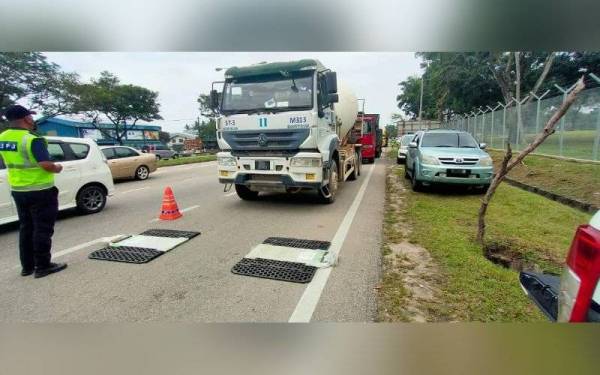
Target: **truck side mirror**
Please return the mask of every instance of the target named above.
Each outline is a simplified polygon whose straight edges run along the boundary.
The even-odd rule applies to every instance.
[[[337,93],[329,93],[328,96],[328,101],[330,104],[333,103],[337,103],[339,101],[339,97]]]
[[[329,94],[333,94],[337,93],[338,89],[337,88],[337,76],[336,72],[329,71],[325,73],[326,84],[328,93]]]
[[[210,108],[214,110],[218,108],[219,106],[219,96],[217,90],[211,90],[210,93]]]

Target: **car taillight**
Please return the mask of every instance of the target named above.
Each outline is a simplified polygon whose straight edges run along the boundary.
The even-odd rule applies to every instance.
[[[568,322],[585,322],[590,305],[600,274],[600,231],[589,225],[582,225],[577,230],[568,255],[567,260],[566,268],[561,278],[561,283],[559,297],[559,311],[557,321]]]

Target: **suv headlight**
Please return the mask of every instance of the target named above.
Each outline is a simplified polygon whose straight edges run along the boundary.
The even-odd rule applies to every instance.
[[[291,159],[290,164],[291,167],[320,167],[322,166],[322,162],[320,158],[312,158],[296,157]]]
[[[236,161],[234,157],[218,157],[218,165],[225,166],[236,166]]]
[[[481,166],[488,167],[493,165],[493,161],[491,157],[484,157],[479,160],[480,167]]]
[[[421,158],[421,162],[424,164],[434,165],[438,165],[440,164],[437,158],[433,156],[427,155],[422,155]]]

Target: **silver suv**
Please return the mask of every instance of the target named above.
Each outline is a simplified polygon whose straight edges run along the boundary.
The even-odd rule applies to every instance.
[[[176,158],[180,155],[174,151],[166,146],[162,145],[158,145],[154,147],[154,149],[149,151],[150,153],[155,154],[158,160]]]

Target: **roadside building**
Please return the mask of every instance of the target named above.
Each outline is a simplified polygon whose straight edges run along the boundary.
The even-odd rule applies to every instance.
[[[187,150],[186,146],[186,142],[191,141],[198,140],[197,136],[191,134],[183,133],[171,133],[170,136],[170,140],[168,144],[167,145],[171,148],[178,151],[181,151],[185,149]]]
[[[114,138],[115,132],[115,126],[112,124],[99,124],[95,128],[91,123],[59,118],[47,118],[37,121],[38,131],[41,135],[67,137],[86,138],[95,140],[98,145],[113,145],[117,143]],[[133,127],[127,126],[128,130],[123,140],[123,144],[139,149],[161,145],[159,134],[161,127],[147,124],[137,124]]]

